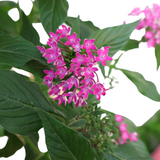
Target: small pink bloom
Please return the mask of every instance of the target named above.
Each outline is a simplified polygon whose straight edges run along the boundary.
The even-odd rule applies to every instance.
[[[84,95],[80,95],[82,96],[79,96],[76,104],[75,105],[76,109],[78,106],[83,106],[87,105],[87,103],[84,99]]]
[[[59,41],[60,37],[59,38],[59,34],[56,30],[56,33],[50,32],[49,35],[51,38],[49,38],[49,40],[51,43],[55,41],[57,41],[55,42]]]
[[[75,52],[81,52],[82,44],[81,46],[79,41],[76,42],[76,43],[71,46],[73,47]]]
[[[147,43],[148,48],[156,46],[155,45],[155,40],[156,39],[152,38],[148,40]]]
[[[42,55],[42,57],[44,57],[46,53],[46,51],[43,45],[42,47],[38,46],[37,46],[37,47],[41,53]]]
[[[55,99],[54,97],[54,100],[58,100],[58,105],[61,105],[64,101],[65,106],[66,104],[66,98],[63,93],[62,95],[58,95]]]
[[[125,143],[127,143],[127,139],[131,138],[130,137],[128,132],[122,132],[122,135],[121,136]]]
[[[64,25],[62,25],[62,29],[58,29],[58,31],[57,29],[58,33],[62,34],[60,36],[60,38],[62,38],[66,37],[69,33],[71,29],[69,26],[68,28]]]
[[[51,50],[52,53],[56,53],[58,51],[58,47],[56,42],[54,42],[52,43],[48,41],[47,44],[52,48],[48,48],[47,51],[50,52]]]
[[[60,67],[58,66],[63,66],[67,63],[65,63],[63,57],[58,57],[54,63],[55,66]]]
[[[78,79],[73,76],[70,77],[70,78],[65,81],[68,82],[69,85],[68,86],[69,91],[73,86],[74,84],[75,86],[75,87],[79,88],[79,83]]]
[[[73,44],[74,45],[81,40],[79,38],[78,39],[76,34],[75,31],[72,35],[71,37],[71,35],[67,35],[67,37],[68,41],[64,43],[66,44],[64,45],[71,45],[73,48]]]
[[[125,120],[124,119],[121,115],[120,115],[115,114],[115,120],[120,123]]]
[[[62,86],[62,91],[66,91],[68,88],[68,82],[64,81],[62,81],[59,85],[61,88]]]
[[[75,75],[80,78],[81,77],[83,77],[85,73],[84,72],[84,67],[81,67],[77,69],[76,68]]]
[[[42,84],[46,85],[47,84],[49,89],[50,88],[53,86],[53,82],[48,79],[43,81],[45,82]]]
[[[88,51],[88,57],[85,58],[85,61],[90,64],[94,64],[93,65],[97,63],[95,55],[93,55],[91,51]]]
[[[109,46],[105,47],[106,48],[102,47],[102,48],[97,50],[98,56],[97,58],[96,56],[96,61],[101,61],[102,65],[105,66],[106,66],[106,61],[111,61],[112,59],[112,57],[109,57],[108,54],[109,50]]]
[[[49,92],[49,95],[56,95],[60,93],[60,90],[58,85],[57,84],[51,88]]]
[[[84,42],[82,49],[86,49],[87,54],[89,50],[90,52],[90,49],[96,50],[97,49],[95,45],[93,44],[95,41],[95,39],[89,39],[91,40],[85,39]]]
[[[44,70],[44,73],[47,74],[44,78],[44,80],[54,81],[53,80],[55,77],[56,79],[56,76],[53,69],[49,69],[51,70]]]
[[[130,141],[138,141],[137,136],[139,135],[135,132],[131,133],[130,134]]]
[[[123,132],[127,131],[127,127],[126,129],[127,125],[128,124],[121,123],[119,127],[120,131]]]
[[[69,73],[72,73],[72,71],[75,76],[76,71],[76,64],[74,63],[72,63],[70,64]]]
[[[82,86],[81,85],[80,90],[78,94],[80,96],[83,94],[86,100],[87,98],[88,100],[88,93],[93,94],[94,94],[93,91],[88,87]]]
[[[86,87],[88,87],[90,84],[92,86],[94,83],[94,79],[91,77],[87,77],[89,78],[85,78],[80,82],[85,84],[83,85]]]
[[[71,103],[74,99],[75,104],[77,101],[77,94],[73,92],[67,92],[69,93],[65,93],[64,96],[69,96],[68,101],[68,103]]]
[[[58,66],[57,69],[58,69],[55,74],[58,75],[60,75],[60,79],[62,79],[66,76],[64,75],[67,75],[67,67],[63,66],[65,67],[61,66]]]
[[[151,31],[147,31],[145,34],[145,38],[148,39],[152,38],[153,36],[154,38],[154,33]]]
[[[46,54],[45,57],[48,58],[47,63],[51,63],[57,60],[59,56],[58,53],[55,53],[50,51],[51,53],[50,54]]]
[[[90,64],[86,67],[84,67],[84,71],[86,78],[90,76],[93,77],[94,77],[94,73],[92,72],[98,71],[98,68],[92,66],[94,65]]]
[[[77,63],[76,66],[76,68],[78,68],[82,65],[80,64],[86,65],[87,64],[85,60],[86,56],[85,54],[81,55],[81,54],[77,52],[76,54],[76,58],[74,58],[70,61],[73,62]]]
[[[134,8],[132,12],[127,15],[130,15],[137,16],[138,15],[142,12],[139,7],[135,7],[137,8]]]

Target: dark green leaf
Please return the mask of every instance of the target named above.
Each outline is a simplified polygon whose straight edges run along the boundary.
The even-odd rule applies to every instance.
[[[90,21],[84,21],[80,20],[80,27],[79,25],[80,29],[80,37],[82,42],[85,38],[86,38],[90,36],[92,34],[98,30],[99,30],[99,28],[94,26],[92,22]],[[76,20],[76,18],[70,17],[69,16],[65,22],[67,24],[72,27],[73,27],[74,24]]]
[[[42,63],[47,65],[46,59],[42,58],[41,54],[37,48],[37,47],[32,44],[32,43],[27,41],[20,36],[17,36],[13,38],[6,34],[7,33],[1,32],[0,33],[0,63],[5,63],[15,67],[23,66],[25,63],[33,59],[36,60],[37,60]]]
[[[94,160],[104,160],[104,156],[102,152],[100,152],[97,148],[93,148],[95,156]]]
[[[35,45],[38,45],[39,43],[39,36],[37,32],[33,27],[28,18],[24,13],[23,10],[21,14],[22,18],[22,26],[20,34],[22,37],[31,42]]]
[[[136,48],[140,47],[139,46],[139,44],[140,42],[136,40],[130,39],[129,40],[126,44],[121,50],[125,51],[130,50]]]
[[[45,130],[46,142],[49,152],[50,155],[52,160],[77,160],[83,160],[81,159],[88,160],[93,160],[94,156],[93,150],[91,145],[89,141],[78,132],[71,129],[65,126],[65,125],[58,121],[53,117],[48,114],[44,111],[38,108],[35,108],[41,118],[44,129]]]
[[[65,0],[46,0],[48,1],[42,0],[37,0],[38,2],[40,18],[43,26],[47,33],[51,32],[55,32],[58,28],[65,20],[67,17],[68,6],[68,2]]]
[[[157,62],[157,71],[160,65],[160,45],[156,44],[155,45],[155,54]]]
[[[79,16],[78,16],[74,23],[72,27],[71,34],[71,36],[74,31],[77,35],[77,37],[81,38],[80,37],[80,25],[79,27],[80,23],[80,19]]]
[[[8,11],[13,8],[16,8],[17,6],[18,5],[14,2],[5,1],[1,1],[0,4],[0,13],[1,17],[0,22],[0,31],[4,31],[10,34],[11,35],[16,35],[18,34],[20,29],[19,24],[19,22],[16,22],[12,20],[8,14]]]
[[[102,64],[101,62],[98,62],[99,67],[101,70],[103,77],[106,78],[105,72],[105,68]]]
[[[115,53],[121,49],[127,42],[129,38],[130,35],[137,25],[138,25],[139,21],[134,22],[129,24],[126,24],[118,26],[106,28],[98,31],[89,36],[89,39],[94,38],[95,40],[95,44],[97,48],[101,48],[103,46],[110,46],[109,52],[108,55],[112,57]]]
[[[153,85],[155,84],[151,82],[144,79],[144,78],[140,73],[126,70],[122,69],[119,69],[136,85],[136,86],[140,93],[149,98],[155,101],[160,101],[160,96],[157,90],[155,85]]]
[[[12,67],[13,66],[9,66],[11,65],[1,63],[0,65],[0,69],[6,69],[10,70]]]
[[[17,136],[5,130],[5,134],[8,138],[8,140],[6,146],[2,149],[0,149],[0,157],[7,157],[11,156],[24,145],[22,143]]]
[[[77,130],[84,128],[85,124],[86,124],[86,120],[84,119],[81,119],[77,120],[67,125],[71,128]]]
[[[152,159],[149,154],[143,142],[139,140],[137,141],[139,142],[131,142],[121,145],[117,146],[119,147],[112,150],[114,150],[114,153],[109,152],[105,152],[104,154],[105,158],[105,160],[152,160]]]
[[[0,124],[0,137],[4,136],[4,129]]]
[[[50,104],[44,96],[39,87],[36,83],[26,81],[23,76],[20,75],[14,72],[6,70],[0,70],[0,120],[0,124],[7,130],[13,133],[24,135],[28,135],[36,131],[41,128],[41,122],[38,115],[33,108],[34,107],[38,107],[43,109],[51,113],[53,113],[53,109],[52,109]]]

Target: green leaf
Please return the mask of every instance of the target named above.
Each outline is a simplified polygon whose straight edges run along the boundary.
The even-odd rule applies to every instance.
[[[43,126],[45,131],[46,141],[47,147],[49,151],[50,156],[52,160],[62,160],[66,159],[71,160],[80,160],[84,159],[89,160],[93,160],[94,156],[93,150],[91,145],[89,141],[81,134],[80,133],[69,128],[65,126],[65,125],[58,121],[53,117],[49,115],[44,111],[38,108],[35,108],[35,109],[38,113],[42,121]]]
[[[23,66],[24,64],[33,59],[36,60],[37,60],[42,63],[47,65],[46,59],[42,58],[41,54],[37,48],[37,47],[32,44],[32,43],[27,41],[20,36],[17,36],[13,38],[11,37],[7,34],[3,32],[0,32],[0,63],[5,63],[15,67]]]
[[[22,26],[20,34],[22,37],[31,42],[35,45],[38,45],[39,43],[39,36],[37,32],[33,27],[28,18],[24,13],[23,10],[21,14],[22,18]]]
[[[118,26],[106,28],[105,29],[99,30],[88,37],[88,39],[90,39],[94,38],[95,40],[95,44],[97,48],[101,48],[103,46],[110,46],[110,47],[108,55],[112,57],[118,51],[126,44],[128,40],[130,35],[137,25],[138,25],[139,21],[134,22],[129,24],[126,24]]]
[[[157,62],[157,71],[160,65],[160,45],[156,44],[155,45],[155,54]]]
[[[97,148],[93,148],[95,156],[94,160],[104,160],[104,156],[102,152],[100,152]]]
[[[12,20],[8,14],[8,11],[13,8],[16,8],[17,6],[18,5],[14,2],[5,1],[1,1],[0,4],[0,13],[1,17],[0,24],[0,31],[4,31],[10,34],[11,35],[16,35],[18,34],[20,29],[19,25],[19,21],[16,22]]]
[[[139,44],[140,42],[136,40],[130,39],[129,40],[126,44],[121,50],[126,51],[136,48],[140,47],[139,46]]]
[[[12,67],[13,66],[9,66],[11,65],[1,63],[0,65],[0,69],[6,69],[10,70]]]
[[[22,143],[17,136],[5,130],[5,134],[8,138],[8,140],[6,146],[2,149],[0,149],[0,157],[9,157],[13,155],[16,151],[23,147],[23,144]]]
[[[46,0],[48,1],[41,0],[37,0],[39,9],[40,18],[43,26],[47,33],[51,32],[55,32],[62,23],[66,20],[67,16],[68,7],[68,2],[65,0]]]
[[[4,129],[0,124],[0,137],[3,137],[4,135]]]
[[[155,84],[151,82],[144,79],[144,78],[140,73],[126,70],[122,69],[118,69],[120,70],[135,84],[140,93],[149,98],[155,101],[160,101],[160,96],[155,85],[153,85]]]
[[[105,72],[105,68],[102,64],[101,62],[98,62],[99,67],[101,70],[103,77],[106,78]]]
[[[79,24],[80,26],[80,20],[79,16],[78,16],[74,23],[72,27],[71,34],[72,35],[74,31],[77,35],[77,37],[80,37],[80,29]]]
[[[84,128],[85,124],[86,124],[86,120],[84,119],[79,119],[75,121],[74,121],[67,125],[71,128],[77,130]]]
[[[92,34],[98,30],[99,30],[99,28],[93,25],[94,24],[90,21],[84,21],[80,20],[80,26],[79,24],[80,32],[80,38],[82,42],[85,38],[86,38],[90,36]],[[66,24],[72,27],[73,27],[74,24],[76,20],[76,18],[70,17],[68,17],[65,22]]]
[[[143,142],[139,140],[137,141],[139,142],[132,142],[126,143],[122,145],[117,146],[119,147],[113,149],[114,151],[114,153],[109,152],[105,152],[104,154],[105,158],[105,160],[113,160],[111,159],[116,160],[153,160],[150,156],[150,155],[147,150]]]
[[[14,72],[7,70],[0,70],[0,120],[0,124],[7,130],[13,133],[24,135],[28,135],[39,130],[41,127],[41,123],[40,119],[38,115],[33,108],[38,107],[43,109],[47,111],[47,112],[54,113],[52,108],[50,104],[43,94],[39,87],[36,83],[26,81],[24,77]]]

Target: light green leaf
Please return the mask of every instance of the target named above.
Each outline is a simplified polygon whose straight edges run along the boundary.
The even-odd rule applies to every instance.
[[[126,44],[121,50],[126,51],[137,48],[139,47],[139,43],[141,42],[138,41],[133,39],[129,39],[129,40]]]
[[[23,76],[20,75],[14,72],[7,70],[0,70],[0,120],[0,124],[7,130],[13,133],[24,135],[28,135],[34,132],[39,130],[41,127],[41,123],[40,119],[38,115],[33,108],[38,107],[43,109],[50,113],[53,113],[53,109],[52,109],[50,104],[44,96],[38,85],[35,83],[26,81]]]
[[[71,36],[73,32],[74,32],[78,35],[76,36],[80,38],[80,25],[79,27],[80,23],[80,19],[79,16],[78,16],[73,25],[71,31]]]
[[[39,51],[36,46],[34,46],[31,42],[27,41],[20,36],[17,36],[13,38],[11,37],[7,34],[3,32],[0,32],[0,63],[5,63],[15,67],[18,67],[23,65],[29,61],[33,59],[38,61],[42,63],[47,65],[47,63],[45,59],[44,59]]]
[[[120,70],[135,84],[140,93],[149,98],[155,101],[160,101],[160,95],[157,90],[156,85],[155,87],[154,83],[151,82],[144,79],[144,78],[140,73],[126,70],[124,69],[118,69]]]
[[[43,26],[47,33],[51,32],[55,32],[62,23],[66,20],[67,16],[68,7],[68,2],[65,0],[46,0],[48,1],[42,0],[37,0],[39,9],[40,18]]]
[[[83,160],[93,160],[94,156],[94,153],[92,147],[90,143],[83,135],[78,132],[71,129],[65,126],[65,125],[58,121],[53,117],[48,114],[44,111],[38,108],[35,108],[35,109],[38,113],[42,121],[43,126],[45,131],[46,141],[47,147],[52,160]]]
[[[108,55],[112,57],[115,53],[121,49],[127,42],[129,38],[130,35],[137,25],[138,25],[139,21],[134,22],[129,24],[126,24],[118,26],[106,28],[101,30],[99,30],[88,37],[88,39],[90,39],[94,38],[95,40],[95,44],[97,48],[102,48],[100,47],[110,46],[109,52]]]
[[[153,160],[150,156],[150,155],[147,150],[143,142],[139,140],[137,141],[139,142],[132,142],[126,143],[122,145],[119,145],[118,148],[113,149],[114,151],[114,153],[109,152],[105,152],[104,154],[105,158],[105,160]]]
[[[160,45],[156,44],[155,45],[155,54],[157,62],[157,71],[160,65]]]

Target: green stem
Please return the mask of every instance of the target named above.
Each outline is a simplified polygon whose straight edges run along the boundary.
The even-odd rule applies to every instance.
[[[42,154],[39,150],[38,147],[36,147],[33,143],[27,136],[23,136],[24,139],[27,144],[31,147],[35,154],[39,155]]]

